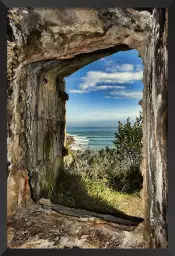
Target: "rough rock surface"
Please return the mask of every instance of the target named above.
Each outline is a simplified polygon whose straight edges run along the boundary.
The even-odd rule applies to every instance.
[[[152,33],[149,35],[144,57],[145,61],[144,72],[144,77],[143,81],[144,85],[144,92],[142,105],[144,117],[143,133],[144,157],[141,169],[144,178],[144,182],[143,186],[144,190],[144,194],[143,199],[145,212],[144,216],[145,222],[145,237],[148,242],[148,247],[161,248],[167,248],[168,244],[168,232],[167,228],[168,222],[168,181],[167,158],[167,141],[168,131],[167,127],[168,123],[168,47],[167,43],[168,31],[168,11],[164,9],[154,12]]]
[[[9,218],[18,206],[26,206],[31,198],[36,201],[42,197],[51,198],[53,188],[63,164],[65,127],[65,104],[67,97],[64,93],[65,87],[64,78],[89,63],[118,51],[134,48],[140,52],[145,69],[144,74],[144,95],[142,104],[144,113],[144,157],[142,165],[142,173],[144,177],[144,190],[143,197],[145,216],[145,236],[150,247],[167,247],[167,136],[166,132],[167,116],[167,10],[154,8],[153,13],[145,10],[124,9],[120,8],[100,9],[47,9],[17,8],[9,10],[8,39],[8,158],[9,165],[8,178],[8,214]]]
[[[70,216],[68,210],[66,215],[49,209],[44,209],[38,205],[34,205],[25,209],[23,208],[18,210],[16,214],[8,220],[7,228],[8,238],[8,247],[13,248],[144,248],[143,233],[143,226],[142,222],[138,227],[118,224],[114,222],[106,221],[99,217],[81,216]]]

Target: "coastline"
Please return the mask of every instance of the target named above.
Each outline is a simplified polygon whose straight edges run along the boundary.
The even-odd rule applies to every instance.
[[[68,133],[66,133],[66,144],[68,144],[69,148],[72,150],[79,151],[77,150],[82,150],[82,147],[81,146],[76,144],[76,141],[75,136]]]
[[[102,149],[108,147],[112,148],[113,147],[113,143],[112,143],[115,138],[115,135],[116,129],[112,127],[72,127],[74,128],[69,127],[66,132],[66,135],[72,137],[73,139],[72,143],[71,144],[71,148],[75,150],[85,150],[89,149],[96,150]]]

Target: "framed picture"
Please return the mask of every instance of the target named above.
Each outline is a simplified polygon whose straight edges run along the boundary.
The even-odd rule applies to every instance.
[[[150,253],[168,254],[173,251],[173,244],[171,240],[173,229],[172,207],[170,187],[170,180],[171,158],[173,161],[173,133],[168,125],[168,113],[173,115],[173,92],[168,98],[168,85],[171,81],[171,61],[173,54],[170,46],[172,42],[172,3],[128,3],[109,3],[97,4],[89,1],[88,5],[64,2],[54,3],[18,1],[2,1],[1,6],[2,50],[2,95],[2,156],[2,193],[2,250],[3,254],[18,252],[33,253],[37,250],[48,253],[64,253],[67,248],[66,252],[116,253],[114,249],[130,249],[118,251],[122,253],[146,253],[148,248]],[[168,144],[168,133],[170,138]]]

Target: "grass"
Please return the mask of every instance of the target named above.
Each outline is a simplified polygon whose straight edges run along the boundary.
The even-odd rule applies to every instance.
[[[128,215],[139,216],[137,217],[142,217],[143,215],[142,203],[138,193],[132,194],[127,194],[115,191],[115,190],[108,188],[105,184],[105,180],[93,181],[86,179],[85,181],[85,185],[87,189],[89,196],[101,199],[105,201],[109,206],[113,207],[118,210],[123,212]]]
[[[74,169],[70,168],[64,170],[60,175],[57,184],[53,193],[53,200],[55,203],[63,205],[69,207],[83,209],[92,211],[100,213],[107,213],[119,216],[120,214],[123,215],[123,213],[127,215],[139,217],[143,217],[143,211],[142,202],[139,193],[135,193],[129,194],[117,191],[113,188],[108,186],[109,181],[105,178],[101,179],[96,177],[95,173],[99,171],[93,166],[88,166],[87,170],[83,170],[83,166],[79,165],[79,162],[76,162]],[[68,149],[69,155],[74,155],[70,147],[72,140],[71,136],[66,142],[66,148]],[[75,158],[81,160],[80,164],[81,163],[85,163],[88,158],[87,153],[84,160],[81,155]],[[86,175],[82,174],[86,173]]]
[[[118,214],[122,212],[128,215],[140,217],[143,217],[142,203],[138,193],[132,194],[127,194],[116,191],[106,186],[107,180],[105,179],[96,181],[88,179],[84,179],[78,175],[74,175],[64,171],[59,179],[58,185],[56,190],[54,193],[54,199],[55,203],[64,205],[64,206],[83,209],[94,211],[100,213]]]

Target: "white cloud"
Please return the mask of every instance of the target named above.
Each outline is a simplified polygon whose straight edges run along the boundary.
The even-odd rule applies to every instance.
[[[119,67],[119,71],[124,72],[133,72],[134,68],[134,65],[130,64],[124,64],[120,66]]]
[[[85,90],[89,88],[94,87],[99,83],[109,83],[113,84],[120,83],[132,83],[135,81],[141,80],[143,76],[143,73],[141,72],[125,72],[107,73],[99,71],[89,71],[86,76],[81,79],[84,81],[81,85],[80,83],[80,89]]]
[[[105,58],[101,58],[100,61],[104,64],[106,65],[104,66],[108,66],[115,65],[115,63],[111,60],[109,60]]]
[[[112,98],[116,99],[123,98],[138,99],[138,100],[142,98],[143,96],[143,95],[142,91],[131,91],[133,92],[127,91],[113,91],[109,93],[111,96],[108,95],[104,98]]]
[[[72,93],[76,93],[79,94],[97,91],[112,89],[116,90],[121,89],[125,89],[126,87],[122,85],[120,86],[116,84],[134,83],[136,81],[142,80],[143,76],[143,66],[140,64],[135,65],[127,63],[123,64],[115,64],[112,60],[108,60],[108,59],[103,58],[99,60],[107,66],[106,70],[109,72],[97,71],[91,71],[87,72],[85,76],[81,78],[82,82],[80,84],[78,89],[71,90],[68,92]],[[142,96],[136,92],[130,93],[126,92],[120,92],[120,97],[136,98],[140,98]],[[105,85],[106,83],[110,85]],[[115,97],[118,98],[118,96]]]
[[[133,72],[134,70],[134,66],[135,65],[131,64],[126,63],[126,64],[117,65],[113,64],[114,65],[108,65],[108,68],[107,66],[106,71],[109,71],[113,73],[116,72]]]
[[[78,90],[74,89],[75,90],[69,90],[69,93],[76,93],[80,94],[84,93],[88,93],[89,91],[82,90]]]
[[[111,73],[120,72],[134,72],[135,69],[135,72],[143,72],[143,65],[139,64],[133,65],[135,64],[126,63],[122,64],[118,64],[112,61],[113,60],[108,60],[102,59],[102,64],[103,62],[106,67],[105,70],[108,72],[113,72]]]
[[[123,89],[126,87],[124,86],[120,86],[106,85],[100,85],[102,86],[98,86],[93,89],[94,91],[94,89],[97,90],[101,90],[114,89]]]
[[[125,86],[121,86],[107,85],[100,85],[102,86],[91,87],[93,88],[88,88],[88,90],[79,90],[75,89],[73,90],[69,90],[69,93],[80,93],[78,94],[86,93],[90,92],[104,90],[113,89],[117,90],[115,89],[125,89]]]
[[[141,107],[140,106],[136,106],[134,107],[115,108],[111,109],[103,109],[103,108],[97,111],[89,111],[81,113],[79,111],[78,115],[72,115],[70,112],[70,116],[68,115],[69,124],[70,123],[76,123],[74,124],[80,123],[101,122],[112,121],[116,121],[116,124],[118,120],[126,120],[129,116],[131,119],[135,119],[138,115],[139,117],[139,112],[141,111]]]

